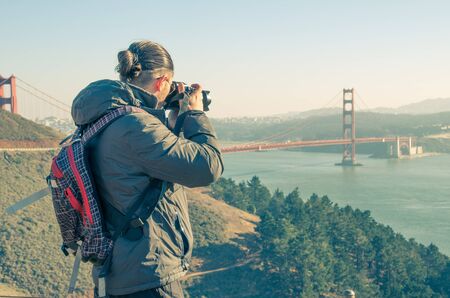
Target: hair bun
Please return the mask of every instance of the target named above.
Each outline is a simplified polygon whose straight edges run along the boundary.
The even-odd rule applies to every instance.
[[[120,79],[125,82],[140,82],[143,80],[152,80],[167,72],[173,73],[174,68],[172,59],[166,49],[157,43],[147,40],[143,40],[132,43],[127,50],[120,51],[118,54],[118,65],[116,66],[116,70],[120,75]]]
[[[142,70],[142,67],[140,63],[135,63],[131,68],[129,72],[128,77],[132,79],[138,77],[140,74]]]
[[[138,77],[142,70],[142,66],[141,65],[138,61],[138,59],[137,55],[129,50],[123,50],[125,51],[120,51],[118,54],[118,59],[119,63],[116,68],[117,72],[119,72],[121,78],[128,79],[133,79],[137,77]]]

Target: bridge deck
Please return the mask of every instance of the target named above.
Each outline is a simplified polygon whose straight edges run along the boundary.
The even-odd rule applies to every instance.
[[[243,152],[247,152],[265,150],[269,150],[285,148],[306,147],[316,147],[323,146],[340,145],[351,144],[353,140],[349,139],[348,140],[342,139],[337,139],[333,140],[319,140],[301,141],[278,143],[265,143],[245,144],[233,146],[225,147],[221,149],[222,153]],[[355,144],[370,143],[378,143],[395,142],[398,140],[401,142],[409,141],[409,137],[388,137],[386,138],[359,138],[355,139]]]

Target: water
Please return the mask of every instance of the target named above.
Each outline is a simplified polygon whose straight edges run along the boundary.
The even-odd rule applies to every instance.
[[[331,200],[342,206],[348,205],[365,210],[370,210],[372,215],[377,221],[390,226],[397,232],[401,233],[407,238],[414,238],[419,242],[426,245],[433,243],[439,247],[440,251],[450,256],[450,155],[443,155],[406,160],[395,160],[371,159],[366,156],[358,156],[357,161],[363,163],[363,167],[341,167],[333,165],[343,157],[337,154],[311,153],[288,151],[270,151],[266,152],[234,153],[225,155],[225,168],[224,177],[231,178],[238,181],[247,180],[256,174],[261,180],[271,190],[278,188],[288,193],[298,186],[303,199],[314,193],[321,195],[328,195]]]

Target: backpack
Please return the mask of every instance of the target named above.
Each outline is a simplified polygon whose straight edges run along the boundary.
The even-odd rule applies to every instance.
[[[99,276],[98,291],[100,297],[104,297],[106,293],[105,288],[105,278],[108,274],[114,241],[128,229],[143,226],[146,219],[148,218],[165,191],[166,183],[153,178],[148,187],[154,191],[153,196],[144,196],[133,204],[125,214],[119,213],[121,218],[115,226],[113,235],[107,231],[100,200],[95,188],[95,184],[89,166],[87,145],[91,140],[116,119],[126,114],[146,112],[142,109],[132,106],[124,106],[113,110],[85,128],[79,127],[71,137],[69,141],[66,139],[62,141],[62,147],[59,153],[53,158],[50,173],[47,178],[47,182],[50,188],[55,213],[60,229],[63,242],[61,249],[66,256],[72,253],[76,255],[68,292],[71,294],[74,290],[80,262],[91,262],[97,266],[103,266]],[[134,214],[142,206],[147,208],[141,208],[141,214]]]

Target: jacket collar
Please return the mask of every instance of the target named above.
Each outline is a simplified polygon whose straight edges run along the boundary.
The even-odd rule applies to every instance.
[[[156,108],[158,102],[157,97],[145,90],[137,86],[132,84],[127,84],[129,85],[136,100],[137,101],[136,106],[137,106],[156,117],[163,123],[167,125],[166,120],[165,110]]]
[[[157,104],[158,102],[157,97],[145,90],[135,85],[131,84],[128,83],[136,100],[138,101],[138,103],[141,107],[144,106],[148,108],[155,109],[156,109]]]
[[[156,109],[158,100],[154,95],[136,86],[119,81],[111,80],[100,80],[91,83],[79,92],[75,98],[72,105],[72,116],[74,121],[77,126],[83,125],[91,123],[107,113],[111,110],[126,105],[131,105],[139,107],[156,116],[164,123],[163,119],[164,109]]]

